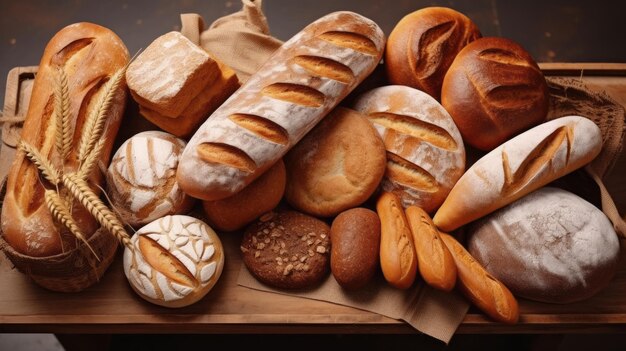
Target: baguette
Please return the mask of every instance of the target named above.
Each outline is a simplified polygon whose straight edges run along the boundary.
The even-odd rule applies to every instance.
[[[407,289],[412,285],[415,279],[417,271],[417,259],[408,223],[403,209],[399,197],[393,193],[388,192],[384,192],[379,198],[376,205],[377,211],[380,218],[381,226],[380,261],[383,274],[388,283],[397,288],[402,289]]]
[[[414,206],[410,206],[405,212],[412,235],[417,256],[419,272],[426,283],[439,290],[450,291],[454,288],[457,275],[457,270],[452,256],[445,244],[442,241],[438,231],[428,214],[421,208]]]
[[[455,263],[457,267],[458,285],[462,293],[476,306],[496,321],[512,324],[516,323],[519,318],[519,309],[517,301],[507,287],[487,272],[456,239],[448,234],[440,233],[442,239],[452,255]]]
[[[86,132],[88,116],[98,108],[98,101],[105,92],[105,83],[118,71],[128,64],[129,53],[120,38],[108,29],[91,23],[77,23],[64,28],[55,35],[47,45],[41,60],[34,84],[30,103],[21,136],[22,140],[35,148],[58,169],[64,168],[66,173],[76,171],[80,162],[78,158],[81,136]],[[2,208],[2,230],[4,238],[16,251],[29,256],[41,257],[56,255],[73,249],[77,245],[75,237],[65,230],[60,232],[44,201],[44,187],[37,168],[25,155],[23,151],[18,150],[8,175],[6,195]],[[71,139],[69,153],[63,162],[55,144],[57,130],[54,111],[55,91],[61,68],[66,73],[70,105],[69,116]],[[102,136],[103,146],[99,161],[106,165],[124,112],[126,97],[126,84],[123,78],[109,107]],[[87,240],[100,225],[83,206],[75,201],[72,207],[72,216]],[[102,184],[103,173],[96,167],[87,179],[94,191],[99,192],[95,184]]]
[[[350,12],[336,12],[320,19],[308,26],[282,46],[249,80],[209,117],[193,136],[183,154],[177,174],[178,181],[182,189],[192,196],[205,200],[216,200],[227,197],[238,192],[267,170],[309,131],[374,69],[381,59],[385,39],[382,30],[371,20]]]
[[[525,132],[501,145],[477,161],[457,182],[433,219],[436,226],[443,231],[451,231],[501,208],[548,183],[581,167],[595,158],[603,147],[600,129],[589,119],[577,116],[567,116],[547,122]]]

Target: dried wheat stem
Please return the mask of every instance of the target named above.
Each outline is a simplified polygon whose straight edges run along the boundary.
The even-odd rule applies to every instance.
[[[93,109],[87,119],[83,128],[79,146],[79,151],[78,158],[80,162],[85,161],[89,154],[94,148],[101,136],[103,131],[109,109],[114,98],[125,75],[126,68],[124,67],[116,72],[106,84],[104,90],[96,104],[97,108]]]
[[[53,185],[58,185],[60,181],[60,177],[59,173],[45,157],[34,147],[25,141],[20,141],[19,148],[25,153],[27,157],[41,172],[48,181]]]
[[[97,163],[103,147],[104,147],[104,140],[100,139],[96,144],[91,152],[87,156],[80,168],[79,172],[80,178],[86,181],[93,169],[93,168]]]
[[[83,234],[72,217],[66,205],[61,197],[53,190],[46,189],[45,194],[45,202],[50,212],[55,219],[64,226],[76,237],[84,243],[91,251],[98,261],[100,261],[100,259]]]
[[[70,117],[70,106],[68,82],[67,76],[65,72],[61,67],[58,71],[57,85],[55,91],[55,107],[56,131],[56,146],[62,160],[65,160],[71,151],[71,143],[72,139]]]
[[[74,173],[69,174],[64,174],[62,177],[63,184],[72,194],[97,220],[103,226],[128,248],[132,249],[130,237],[114,214],[106,206],[92,190],[85,181],[81,179],[79,174]]]

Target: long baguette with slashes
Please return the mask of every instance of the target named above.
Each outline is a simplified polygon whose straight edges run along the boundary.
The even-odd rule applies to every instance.
[[[217,200],[237,193],[268,169],[293,146],[366,77],[372,72],[381,59],[385,41],[383,31],[371,20],[351,12],[334,12],[312,23],[288,41],[236,92],[208,118],[191,139],[182,156],[177,173],[178,183],[184,191],[192,196],[206,200]]]

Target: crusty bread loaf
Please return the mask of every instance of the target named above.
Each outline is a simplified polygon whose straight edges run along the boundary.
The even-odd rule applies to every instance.
[[[520,199],[473,224],[468,231],[468,250],[490,273],[501,281],[517,296],[549,303],[569,303],[589,298],[604,288],[611,281],[618,267],[620,252],[620,243],[613,227],[604,213],[578,196],[561,189],[544,187]]]
[[[597,156],[602,148],[601,130],[588,118],[576,116],[567,116],[547,122],[523,133],[503,144],[480,159],[461,177],[433,219],[438,228],[444,231],[450,231],[490,213],[512,202],[550,182],[584,165]]]
[[[470,254],[457,240],[448,234],[440,233],[442,239],[450,251],[457,267],[457,285],[465,296],[475,305],[493,319],[500,322],[512,324],[517,322],[519,318],[519,307],[517,301],[507,287],[487,272]]]
[[[442,104],[453,118],[466,143],[482,150],[489,151],[519,133],[544,121],[547,115],[549,99],[547,83],[542,73],[530,54],[515,42],[504,38],[489,37],[479,39],[469,44],[461,50],[447,72],[443,82],[441,97]]]
[[[386,158],[385,147],[382,140],[365,115],[343,107],[338,107],[330,113],[284,157],[288,176],[285,197],[288,202],[297,209],[315,216],[326,217],[335,216],[341,212],[362,205],[376,190],[385,172]]]
[[[358,97],[355,103],[355,109],[367,115],[383,139],[387,153],[387,168],[382,183],[383,190],[392,192],[399,196],[404,207],[415,205],[430,213],[437,209],[465,170],[465,150],[461,136],[449,114],[435,99],[423,92],[406,86],[386,86],[374,89]]]
[[[465,15],[449,8],[439,7],[427,7],[409,14],[400,20],[389,36],[385,53],[385,64],[389,81],[393,84],[404,85],[422,90],[439,101],[444,77],[458,52],[469,43],[481,37],[481,35],[476,25]]]
[[[139,296],[152,303],[167,307],[182,307],[195,303],[207,294],[214,286],[219,279],[223,270],[225,253],[219,237],[209,226],[196,218],[182,215],[169,216],[168,215],[152,222],[141,228],[131,239],[133,250],[126,248],[124,252],[124,272],[132,288]]]
[[[371,20],[350,12],[336,12],[320,19],[308,26],[283,45],[250,79],[221,106],[210,117],[193,136],[183,154],[178,172],[178,181],[183,190],[192,196],[207,200],[215,200],[229,196],[242,189],[269,168],[309,131],[376,67],[381,58],[385,38],[380,28]]]
[[[218,230],[223,231],[235,231],[242,228],[256,219],[263,214],[273,210],[280,202],[284,194],[286,183],[286,172],[284,163],[281,159],[260,177],[258,178],[245,188],[234,195],[223,199],[212,201],[203,201],[203,208],[207,218],[208,223]]]
[[[64,161],[65,172],[77,171],[80,163],[78,159],[80,140],[84,132],[86,119],[98,108],[98,101],[105,93],[105,83],[129,62],[128,51],[118,36],[108,29],[91,23],[78,23],[63,28],[50,40],[43,54],[35,80],[29,107],[22,132],[22,140],[35,148],[58,169],[62,168],[63,162],[55,144],[57,130],[54,115],[55,92],[60,68],[66,73],[70,105],[69,116],[72,141],[68,156]],[[18,150],[8,175],[7,189],[2,208],[2,230],[4,238],[16,251],[29,256],[51,256],[76,248],[77,238],[65,230],[60,231],[44,201],[44,184],[37,167]],[[126,100],[126,84],[122,81],[114,95],[106,119],[102,136],[103,148],[99,161],[105,166],[108,162],[115,137],[121,122]],[[83,234],[89,238],[99,226],[97,222],[82,205],[75,201],[72,207],[72,216]],[[88,180],[95,192],[100,192],[95,184],[101,184],[104,175],[95,167]]]
[[[331,255],[330,259],[331,271],[335,279],[344,289],[358,289],[366,285],[374,276],[379,265],[380,237],[381,225],[380,220],[376,212],[363,208],[353,208],[339,214],[333,221],[330,232],[331,246]]]
[[[407,219],[399,198],[395,194],[387,192],[383,192],[379,198],[376,205],[377,212],[380,218],[381,226],[380,259],[381,269],[386,280],[393,286],[400,289],[407,289],[412,285],[415,279],[417,271],[417,259],[412,237]]]
[[[194,199],[186,195],[178,186],[176,182],[176,172],[180,155],[186,144],[183,140],[179,139],[168,133],[157,131],[146,131],[137,134],[125,141],[115,153],[107,172],[107,191],[112,205],[127,224],[136,227],[146,224],[166,215],[183,214],[189,211],[193,205]]]
[[[457,270],[453,258],[445,244],[443,242],[437,229],[428,214],[421,208],[415,206],[411,206],[405,211],[417,256],[418,264],[418,269],[425,282],[431,286],[440,290],[449,291],[453,289],[455,285],[457,276]]]

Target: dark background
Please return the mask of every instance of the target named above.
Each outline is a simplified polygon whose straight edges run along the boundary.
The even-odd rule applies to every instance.
[[[429,1],[419,0],[265,0],[263,4],[272,34],[285,41],[309,23],[330,12],[340,10],[350,10],[375,20],[387,35],[402,17],[411,12],[426,6],[444,6],[453,8],[466,14],[477,24],[484,36],[503,36],[515,40],[528,50],[538,62],[626,62],[626,28],[624,18],[626,11],[626,2],[613,0],[577,1],[560,0],[546,1],[537,0],[517,1],[490,0]],[[4,87],[8,71],[15,66],[37,65],[47,42],[62,27],[78,21],[90,21],[110,28],[122,38],[132,55],[163,33],[180,29],[179,14],[191,12],[202,15],[207,25],[222,16],[239,10],[241,6],[239,0],[43,0],[0,0],[0,87]],[[4,94],[0,94],[0,106],[4,105]]]

